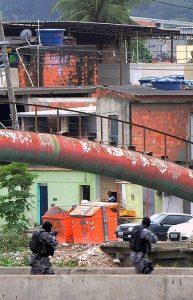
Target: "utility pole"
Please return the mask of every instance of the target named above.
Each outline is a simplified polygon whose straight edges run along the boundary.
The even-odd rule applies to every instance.
[[[19,129],[18,117],[17,112],[16,102],[14,93],[12,85],[11,78],[10,68],[8,55],[6,49],[7,42],[5,40],[3,25],[1,17],[0,19],[0,46],[2,49],[2,55],[5,71],[6,80],[7,84],[8,96],[10,111],[12,122],[12,129],[17,130]]]

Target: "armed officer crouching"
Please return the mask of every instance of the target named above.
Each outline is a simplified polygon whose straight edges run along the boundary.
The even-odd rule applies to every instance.
[[[134,227],[131,233],[130,246],[131,251],[130,254],[130,259],[134,266],[137,274],[148,274],[152,273],[154,269],[153,266],[152,262],[149,258],[148,255],[151,251],[151,245],[152,243],[156,243],[158,239],[156,235],[149,229],[148,229],[150,225],[150,218],[148,217],[144,217],[142,221],[142,225],[141,225]]]
[[[49,256],[53,256],[54,255],[54,251],[56,248],[58,244],[55,233],[51,232],[52,226],[52,225],[49,221],[45,221],[42,226],[42,228],[40,231],[36,231],[32,236],[32,239],[30,243],[30,249],[32,253],[30,257],[31,275],[50,275],[54,274],[50,261]]]

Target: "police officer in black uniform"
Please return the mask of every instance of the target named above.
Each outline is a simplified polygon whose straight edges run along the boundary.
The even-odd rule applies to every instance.
[[[58,244],[55,234],[51,232],[52,226],[51,222],[47,221],[45,221],[42,226],[42,229],[39,231],[34,233],[32,237],[32,242],[30,243],[36,245],[34,246],[32,245],[30,248],[32,252],[31,256],[30,257],[31,275],[49,275],[54,274],[50,261],[49,256],[53,256],[54,255],[54,251],[56,248]]]
[[[131,233],[130,247],[131,249],[130,255],[130,259],[133,264],[135,268],[136,273],[141,274],[148,274],[152,273],[154,269],[152,263],[153,262],[149,259],[148,255],[151,251],[151,245],[152,243],[156,243],[158,239],[156,235],[149,229],[150,223],[150,218],[148,217],[144,217],[142,221],[142,224],[134,227]]]

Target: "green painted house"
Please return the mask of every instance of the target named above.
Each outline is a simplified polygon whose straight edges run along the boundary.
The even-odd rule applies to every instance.
[[[100,199],[100,177],[94,174],[66,169],[55,168],[51,167],[39,167],[29,167],[29,171],[37,174],[38,175],[33,184],[31,188],[31,192],[33,195],[32,199],[34,207],[29,216],[35,226],[42,223],[41,217],[53,203],[65,210],[69,209],[72,205],[79,205],[82,200],[96,201],[96,200]]]
[[[162,194],[157,191],[131,183],[128,183],[124,184],[123,182],[122,187],[123,199],[122,199],[125,209],[133,211],[137,212],[136,213],[136,218],[141,219],[145,216],[150,216],[156,213],[158,213],[162,212]],[[134,219],[133,222],[139,221]]]

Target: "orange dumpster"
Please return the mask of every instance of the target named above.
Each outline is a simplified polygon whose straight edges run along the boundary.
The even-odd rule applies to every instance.
[[[117,226],[117,212],[112,208],[115,208],[116,204],[112,204],[100,202],[96,203],[91,203],[84,205],[78,206],[68,214],[72,217],[72,224],[74,240],[75,243],[86,244],[97,244],[108,241],[113,241],[117,240],[114,232]]]
[[[48,221],[50,221],[51,222],[53,226],[53,230],[57,232],[57,239],[60,244],[65,243],[73,243],[74,241],[73,236],[72,225],[72,221],[70,215],[69,217],[69,212],[73,209],[71,208],[70,210],[66,211],[57,206],[52,206],[49,209],[42,217],[43,222]]]

